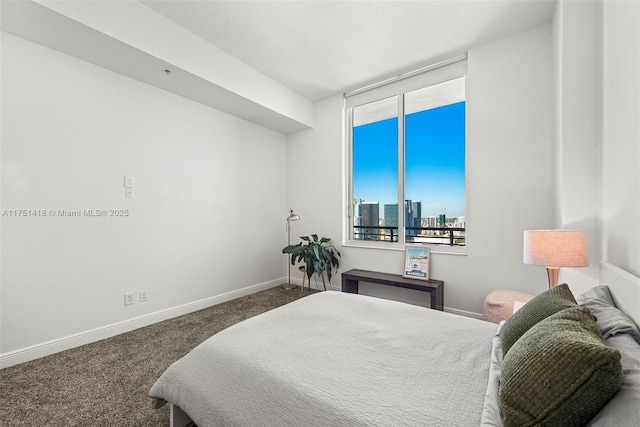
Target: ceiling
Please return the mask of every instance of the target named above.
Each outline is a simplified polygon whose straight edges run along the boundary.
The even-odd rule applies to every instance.
[[[0,1],[0,30],[42,45],[238,117],[286,134],[314,127],[313,102],[340,93],[346,92],[458,56],[472,48],[551,21],[556,0],[416,0],[412,1],[330,0],[247,0],[149,0],[133,1],[91,0],[71,1],[34,0]]]
[[[313,0],[282,1],[266,0],[243,1],[143,0],[143,4],[311,101],[322,99],[334,94],[348,91],[431,64],[436,61],[463,53],[471,48],[550,21],[553,14],[555,0],[489,0],[353,1]]]

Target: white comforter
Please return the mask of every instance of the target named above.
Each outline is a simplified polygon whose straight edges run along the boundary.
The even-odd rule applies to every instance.
[[[213,336],[168,368],[152,387],[150,394],[160,402],[167,401],[179,405],[200,427],[213,426],[445,426],[480,426],[491,359],[492,339],[496,332],[496,325],[443,312],[365,296],[336,292],[323,292],[302,299],[235,325]]]

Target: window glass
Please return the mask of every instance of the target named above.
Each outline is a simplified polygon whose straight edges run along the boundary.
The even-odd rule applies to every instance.
[[[395,230],[385,229],[380,219],[384,220],[385,205],[398,199],[398,101],[396,96],[359,106],[353,109],[353,131],[352,140],[354,213],[353,218],[353,238],[359,240],[391,240],[393,232],[397,237],[397,221]]]
[[[450,244],[452,232],[456,244],[464,244],[465,207],[465,78],[461,78],[406,93],[405,100],[405,241],[415,243]]]

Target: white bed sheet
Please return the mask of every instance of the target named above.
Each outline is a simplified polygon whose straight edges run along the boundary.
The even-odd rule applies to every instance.
[[[169,368],[154,385],[150,394],[161,402],[167,401],[179,406],[200,426],[273,426],[296,425],[385,426],[394,425],[415,426],[480,425],[491,362],[492,339],[496,333],[496,325],[443,312],[365,296],[335,292],[323,292],[302,299],[235,325],[213,336]]]
[[[496,334],[492,340],[491,362],[482,415],[480,427],[503,427],[503,423],[501,415],[499,389],[503,355],[502,354],[502,346],[500,338],[498,334],[500,328],[497,328]],[[505,322],[501,322],[501,326]]]

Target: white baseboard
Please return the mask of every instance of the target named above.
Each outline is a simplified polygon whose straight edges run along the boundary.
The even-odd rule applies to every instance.
[[[478,319],[482,320],[482,314],[468,311],[445,307],[444,310],[446,312],[462,316]]]
[[[219,304],[234,299],[274,287],[285,282],[287,278],[281,278],[211,297],[162,310],[112,324],[24,348],[0,354],[0,368],[4,368],[57,353],[66,350],[108,338],[143,327]]]

